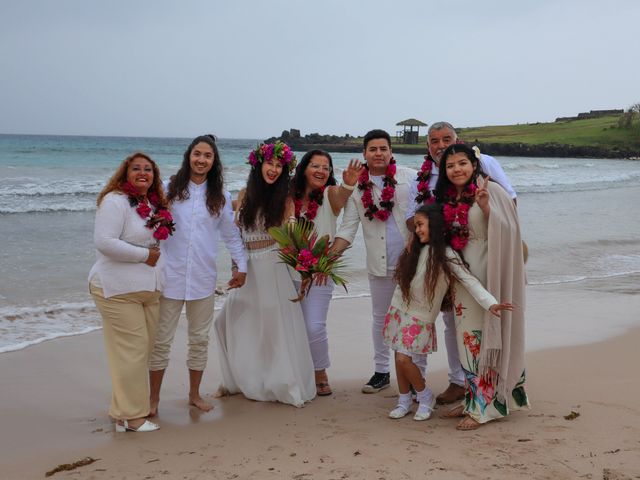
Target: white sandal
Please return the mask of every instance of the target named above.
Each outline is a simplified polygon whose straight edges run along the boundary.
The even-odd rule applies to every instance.
[[[410,413],[410,408],[400,404],[399,404],[388,414],[389,418],[395,419],[399,419],[404,417],[405,416],[409,413]]]
[[[127,420],[124,420],[122,424],[116,422],[115,427],[115,431],[119,433],[123,433],[128,431],[135,432],[149,432],[157,430],[161,427],[158,424],[145,420],[145,422],[137,428],[134,428],[129,425]]]
[[[424,402],[420,403],[418,408],[412,420],[419,421],[424,421],[429,419],[432,415],[434,406],[435,406],[436,400],[433,395],[430,402]]]

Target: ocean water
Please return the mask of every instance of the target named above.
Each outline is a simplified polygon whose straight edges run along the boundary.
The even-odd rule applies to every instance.
[[[121,160],[135,151],[143,151],[157,161],[164,179],[177,171],[189,139],[168,138],[75,137],[0,135],[0,353],[15,350],[53,338],[84,333],[100,327],[100,320],[88,292],[86,277],[95,257],[92,239],[96,197]],[[498,157],[519,195],[518,208],[524,235],[531,251],[527,271],[529,283],[535,285],[593,282],[634,293],[638,287],[633,281],[640,272],[640,215],[637,209],[639,201],[640,162],[627,160]],[[258,140],[219,139],[218,143],[225,170],[226,188],[234,194],[244,185],[248,171],[245,157]],[[346,255],[349,266],[349,291],[335,290],[335,298],[368,295],[362,239],[360,235]],[[219,282],[221,286],[228,280],[230,261],[222,245],[219,266]],[[395,155],[399,164],[418,169],[422,161],[421,155]],[[355,154],[335,153],[333,157],[338,174]]]

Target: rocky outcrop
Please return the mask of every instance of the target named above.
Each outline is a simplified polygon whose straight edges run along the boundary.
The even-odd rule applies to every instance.
[[[301,137],[300,130],[294,129],[284,130],[280,137],[272,137],[266,140],[266,142],[273,142],[277,140],[283,141],[293,148],[301,150],[307,148],[299,148],[309,145],[345,145],[353,142],[353,137],[348,134],[344,136],[328,135],[322,135],[318,133],[311,133]]]

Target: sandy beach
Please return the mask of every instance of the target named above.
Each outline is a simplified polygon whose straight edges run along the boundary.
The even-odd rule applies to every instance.
[[[636,289],[604,288],[582,284],[528,287],[530,343],[538,348],[528,354],[528,390],[533,408],[469,433],[454,430],[455,421],[436,417],[426,422],[414,422],[410,416],[394,421],[385,417],[395,401],[396,387],[371,395],[360,394],[360,385],[370,375],[369,298],[336,300],[332,303],[329,330],[333,365],[329,372],[335,395],[317,399],[301,410],[283,404],[251,402],[238,395],[220,399],[211,398],[219,382],[216,353],[212,347],[203,390],[217,407],[206,415],[186,405],[185,336],[181,324],[162,394],[158,420],[163,429],[151,434],[115,434],[107,412],[110,388],[101,331],[52,341],[0,356],[1,400],[0,461],[3,479],[41,478],[58,465],[92,457],[98,461],[68,472],[56,473],[52,478],[115,479],[281,479],[515,478],[558,479],[640,479],[640,383],[636,373],[637,346],[640,342],[640,296]],[[561,348],[556,345],[576,343],[571,333],[595,322],[612,322],[611,339]],[[446,356],[442,350],[431,357],[428,385],[437,393],[446,387]],[[543,349],[545,337],[557,348]],[[563,418],[573,411],[580,415],[574,420]]]

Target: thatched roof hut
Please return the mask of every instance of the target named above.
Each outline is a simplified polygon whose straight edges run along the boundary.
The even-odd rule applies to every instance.
[[[402,143],[409,144],[418,144],[419,132],[419,128],[428,126],[427,124],[421,121],[414,118],[410,118],[402,121],[395,124],[398,126],[402,126],[403,130],[397,132],[397,137],[401,139]]]

